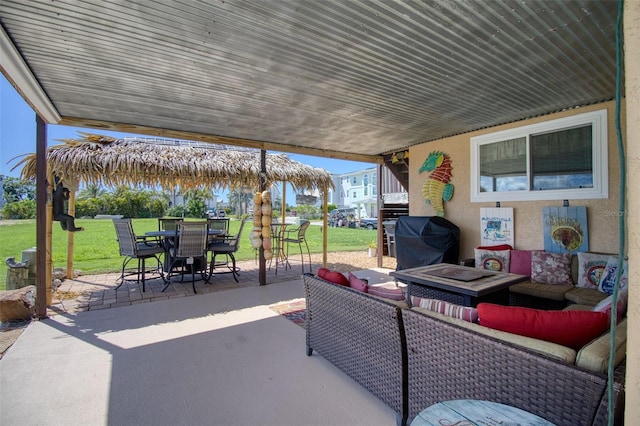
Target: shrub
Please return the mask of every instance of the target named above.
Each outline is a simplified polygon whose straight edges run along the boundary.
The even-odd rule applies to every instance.
[[[3,206],[2,211],[2,219],[36,219],[36,200],[31,199],[24,200],[8,203]]]

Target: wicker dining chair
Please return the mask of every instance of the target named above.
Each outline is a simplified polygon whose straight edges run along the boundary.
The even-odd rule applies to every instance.
[[[166,217],[168,218],[158,218],[158,231],[176,231],[179,223],[183,222],[183,218]],[[173,246],[176,241],[170,238],[165,238],[163,242],[165,246],[165,250],[169,251]]]
[[[176,267],[180,267],[181,282],[183,281],[185,272],[190,273],[192,277],[192,284],[193,292],[197,293],[195,286],[195,274],[199,272],[204,280],[206,273],[206,248],[208,229],[206,222],[183,222],[177,224],[175,240],[175,247],[170,250],[172,258],[171,266],[169,268],[169,280]],[[165,286],[162,291],[166,290],[170,283],[170,280]]]
[[[241,237],[246,222],[243,220],[240,225],[239,231],[236,235],[218,238],[211,244],[208,246],[208,250],[212,252],[209,270],[209,276],[207,279],[207,283],[208,283],[213,274],[228,273],[232,273],[235,281],[239,283],[238,276],[239,269],[236,265],[235,253],[239,250]],[[225,255],[225,262],[216,262],[216,256]],[[221,267],[227,268],[226,270],[216,271],[215,270]],[[229,265],[229,261],[231,261],[231,265]]]
[[[285,267],[292,267],[289,263],[289,246],[293,243],[298,245],[302,263],[302,272],[305,273],[304,258],[302,243],[306,246],[309,262],[309,273],[313,272],[312,271],[310,251],[306,237],[306,232],[310,225],[310,221],[306,220],[302,220],[299,226],[294,228],[288,229],[285,232],[285,237],[281,240],[281,244],[285,247],[285,253],[286,263]]]
[[[113,219],[114,225],[119,246],[120,255],[124,256],[121,275],[119,279],[121,281],[116,288],[116,290],[125,282],[125,276],[135,274],[137,277],[137,281],[142,283],[142,292],[146,291],[145,281],[146,277],[146,260],[153,258],[157,261],[157,271],[164,281],[164,273],[163,275],[162,263],[159,256],[166,251],[160,242],[155,238],[144,237],[135,235],[131,219]],[[132,274],[125,274],[127,264],[134,259],[137,260],[138,264],[136,272]]]
[[[223,238],[229,234],[229,223],[230,219],[226,218],[214,218],[210,219],[207,219],[208,229],[213,230],[222,231],[222,235],[213,235],[209,234],[207,244],[208,246],[214,243],[220,243],[225,242]]]

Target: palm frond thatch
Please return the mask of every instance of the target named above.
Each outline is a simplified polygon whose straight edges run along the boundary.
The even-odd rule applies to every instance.
[[[61,144],[49,147],[47,153],[48,172],[56,175],[64,181],[103,186],[144,186],[170,189],[178,186],[183,189],[207,187],[212,188],[233,188],[245,186],[258,189],[260,181],[260,152],[256,150],[217,149],[215,145],[208,146],[201,144],[155,144],[133,139],[118,139],[106,136],[79,132],[81,138],[60,140]],[[324,169],[312,167],[290,159],[286,154],[266,154],[266,185],[284,180],[300,190],[334,188],[330,174]],[[24,157],[14,168],[23,165],[21,173],[23,178],[34,180],[36,175],[35,153]]]

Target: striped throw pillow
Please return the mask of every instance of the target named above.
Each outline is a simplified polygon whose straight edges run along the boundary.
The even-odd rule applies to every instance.
[[[476,308],[466,307],[435,299],[422,298],[415,296],[411,296],[412,305],[415,307],[419,307],[445,315],[463,320],[469,322],[478,323],[478,313]]]

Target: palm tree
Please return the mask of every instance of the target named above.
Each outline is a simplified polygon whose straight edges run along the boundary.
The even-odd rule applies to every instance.
[[[105,194],[105,190],[99,186],[94,184],[88,184],[79,191],[77,197],[81,200],[85,200],[93,198],[97,198]]]
[[[245,192],[243,188],[237,188],[239,189],[230,190],[228,196],[229,205],[233,207],[237,216],[240,217],[245,213],[248,212],[248,205],[252,202],[253,198],[252,192]]]

